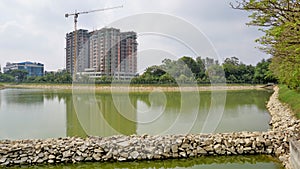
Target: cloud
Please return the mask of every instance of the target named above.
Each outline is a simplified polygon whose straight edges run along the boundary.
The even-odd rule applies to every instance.
[[[76,9],[79,11],[85,11],[113,6],[124,5],[123,9],[118,9],[109,11],[97,12],[85,15],[80,15],[78,19],[78,27],[91,30],[98,29],[111,23],[119,19],[136,14],[156,12],[171,15],[181,18],[190,23],[199,29],[212,41],[222,58],[233,54],[240,58],[243,62],[250,63],[257,63],[258,54],[261,57],[269,57],[253,48],[258,45],[253,42],[262,34],[254,28],[249,28],[244,24],[250,20],[245,12],[231,9],[229,5],[230,0],[221,1],[213,0],[203,0],[199,1],[193,0],[153,0],[149,1],[133,0],[87,0],[83,1],[79,0],[42,0],[32,0],[28,1],[20,0],[1,0],[0,5],[1,16],[0,20],[0,63],[3,67],[6,62],[14,62],[28,60],[43,62],[46,66],[46,70],[55,70],[65,66],[65,34],[73,30],[73,18],[65,18],[64,13],[73,13]],[[176,53],[185,53],[187,52],[173,51]],[[164,46],[169,45],[164,42]],[[177,48],[173,46],[174,50]]]

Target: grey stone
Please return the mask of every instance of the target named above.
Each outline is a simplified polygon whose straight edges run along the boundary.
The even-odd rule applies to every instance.
[[[147,154],[146,156],[148,157],[146,158],[150,160],[153,159],[153,154]]]
[[[130,153],[130,155],[133,159],[137,159],[137,158],[139,155],[140,154],[136,151],[134,151]]]
[[[269,146],[273,144],[271,142],[268,138],[265,143],[265,146]]]
[[[0,163],[4,163],[7,159],[8,158],[3,157],[0,159]]]
[[[39,159],[38,158],[37,163],[43,163],[45,161],[43,159]]]
[[[197,153],[202,155],[206,155],[207,153],[207,151],[200,147],[197,147]]]
[[[96,159],[94,160],[99,161],[101,158],[99,154],[95,153],[92,155],[93,159]]]
[[[78,150],[76,152],[77,155],[81,156],[82,154],[82,152]]]
[[[175,144],[171,146],[171,149],[173,153],[179,152],[178,151],[178,146]]]
[[[214,146],[211,145],[203,147],[207,152],[211,152],[214,151],[213,147]]]
[[[20,163],[25,163],[28,159],[28,157],[23,157],[20,159]]]
[[[266,149],[266,153],[268,154],[272,154],[273,150],[274,149]]]
[[[68,158],[68,157],[72,156],[72,154],[70,150],[63,152],[63,156],[64,158]]]
[[[7,160],[6,162],[1,164],[1,166],[6,166],[10,164],[9,160],[8,162]]]
[[[51,161],[49,158],[48,163],[52,164],[50,163],[54,163],[54,160],[51,159]]]
[[[245,151],[251,151],[253,149],[250,147],[246,147],[242,150]]]
[[[35,158],[34,156],[33,163],[36,163],[39,158],[37,155]]]
[[[87,157],[83,160],[86,161],[92,161],[93,158],[91,157]]]
[[[22,154],[18,157],[27,157],[29,155],[25,154]]]
[[[51,154],[52,155],[49,155],[48,159],[52,160],[56,158],[55,156]]]
[[[182,157],[187,157],[186,152],[181,152],[178,154]]]
[[[82,153],[81,156],[85,158],[89,156],[88,155],[87,153]]]
[[[96,153],[100,153],[105,152],[101,149],[95,149],[94,152]]]
[[[238,155],[239,154],[243,154],[244,150],[243,152],[243,147],[239,147],[237,150]]]
[[[186,143],[185,143],[181,145],[181,148],[185,149],[189,147],[190,145]]]
[[[43,158],[44,156],[44,154],[43,153],[39,153],[38,156],[38,157]]]
[[[171,150],[169,146],[165,146],[164,149],[164,151],[163,152],[168,154],[168,152],[169,154]]]
[[[116,160],[121,161],[126,161],[127,159],[123,157],[120,157]]]
[[[125,141],[117,143],[119,146],[126,147],[130,145],[130,142],[128,141]]]
[[[246,139],[245,140],[245,147],[253,146],[252,145],[252,143],[250,139],[248,138]]]
[[[145,152],[150,152],[150,153],[155,151],[155,147],[146,147],[144,148]]]
[[[119,156],[126,158],[128,158],[129,154],[127,152],[123,152],[119,154],[121,155]]]
[[[84,157],[80,156],[76,156],[74,159],[78,162],[85,160],[84,159]]]

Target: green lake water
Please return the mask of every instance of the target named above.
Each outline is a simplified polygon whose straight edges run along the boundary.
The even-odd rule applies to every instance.
[[[119,134],[127,135],[136,134],[140,135],[146,133],[152,135],[199,133],[245,131],[265,131],[269,129],[269,124],[270,116],[266,109],[265,105],[272,92],[265,90],[258,90],[199,92],[165,92],[157,91],[149,93],[125,93],[91,92],[54,90],[26,89],[5,89],[0,91],[0,139],[21,139],[63,137],[70,136],[79,136],[84,137],[88,135],[103,136],[107,136]],[[231,168],[236,169],[241,168],[250,169],[254,168],[277,169],[281,167],[273,158],[262,156],[238,156],[234,157],[212,157],[198,158],[186,160],[174,160],[147,162],[119,163],[87,163],[72,165],[68,165],[50,166],[54,168],[163,168],[202,168],[200,169]],[[36,168],[44,168],[40,166]]]

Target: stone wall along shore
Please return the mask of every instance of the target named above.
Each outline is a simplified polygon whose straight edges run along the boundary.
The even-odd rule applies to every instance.
[[[270,99],[267,106],[271,114],[272,118],[270,122],[273,128],[266,132],[237,132],[229,133],[207,134],[172,135],[160,136],[153,136],[145,135],[139,136],[135,135],[129,136],[97,137],[80,138],[72,137],[52,139],[36,140],[0,140],[0,165],[5,166],[28,164],[59,163],[72,163],[86,161],[122,161],[145,160],[176,158],[183,158],[212,155],[234,155],[257,154],[268,154],[276,156],[282,161],[283,165],[289,168],[289,140],[292,138],[299,138],[298,134],[299,132],[300,121],[294,118],[287,106],[280,103],[278,99],[278,88],[274,87],[274,92]]]
[[[12,165],[27,164],[52,163],[59,163],[89,161],[118,161],[141,160],[163,159],[172,158],[183,158],[210,155],[230,155],[253,154],[280,154],[288,151],[288,144],[282,142],[287,139],[284,135],[272,131],[268,132],[247,132],[225,133],[212,135],[208,134],[171,135],[163,136],[151,136],[145,135],[139,136],[135,135],[129,136],[95,137],[84,138],[86,139],[72,137],[66,138],[40,140],[0,141],[0,164],[6,166]]]
[[[283,144],[290,144],[288,143],[292,140],[300,141],[300,121],[296,118],[291,110],[288,105],[284,104],[279,101],[278,96],[279,89],[276,85],[274,88],[274,92],[270,98],[267,107],[270,113],[271,117],[270,125],[272,126],[272,131],[279,133],[281,134],[279,135],[284,135],[287,140],[283,140]],[[282,162],[285,167],[289,169],[292,169],[290,162],[290,153],[289,148],[287,152],[282,153],[278,156],[279,158]]]

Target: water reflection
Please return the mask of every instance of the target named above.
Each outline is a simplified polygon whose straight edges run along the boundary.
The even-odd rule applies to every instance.
[[[6,104],[16,104],[14,105],[20,104],[24,104],[39,105],[43,104],[44,100],[44,97],[41,90],[28,90],[30,91],[15,89],[10,89],[9,88],[10,92],[4,93],[5,95]]]
[[[194,95],[189,93],[171,92],[167,92],[163,95],[159,93],[129,93],[130,105],[126,101],[126,95],[120,93],[113,96],[109,93],[83,94],[77,95],[76,111],[73,109],[66,110],[68,114],[78,114],[79,120],[74,118],[72,122],[68,120],[68,124],[75,123],[71,126],[77,126],[82,125],[83,130],[89,135],[97,135],[106,136],[116,134],[122,134],[126,135],[135,134],[142,134],[147,133],[152,135],[159,134],[168,134],[181,133],[184,126],[193,123],[190,132],[195,133],[203,132],[202,130],[208,116],[212,113],[219,113],[218,111],[220,104],[215,103],[214,108],[215,112],[212,111],[211,106],[213,98],[211,92],[200,92],[200,103],[196,105]],[[270,117],[265,107],[265,103],[268,99],[271,93],[267,91],[262,91],[250,90],[248,91],[234,91],[228,92],[226,101],[225,110],[222,117],[219,122],[216,132],[249,131],[264,131],[269,128],[268,123]],[[183,94],[189,96],[182,99]],[[67,108],[73,107],[68,105]],[[215,123],[210,121],[207,123]],[[169,129],[172,125],[172,130]],[[185,106],[183,107],[183,101]],[[195,111],[197,114],[195,117]]]
[[[174,127],[174,132],[180,133],[180,125],[184,125],[193,121],[193,113],[197,112],[196,122],[191,130],[192,134],[201,132],[205,120],[210,113],[213,98],[210,92],[200,92],[200,101],[196,107],[194,103],[196,99],[187,93],[169,92],[163,95],[160,93],[152,93],[149,97],[149,93],[130,93],[129,96],[130,105],[125,102],[125,96],[122,94],[118,94],[113,97],[110,93],[78,93],[75,98],[70,91],[39,90],[25,89],[6,89],[0,91],[0,139],[18,139],[78,136],[84,137],[88,135],[92,135],[107,136],[117,134],[143,134],[145,133],[154,134],[165,131],[180,117],[182,123]],[[94,163],[66,164],[46,166],[22,166],[22,168],[34,168],[38,169],[49,168],[83,169],[88,168],[141,168],[145,169],[156,168],[172,168],[181,169],[186,168],[217,169],[221,168],[228,169],[283,169],[283,167],[276,161],[268,156],[236,156],[214,157],[207,157],[188,159],[178,159],[162,161],[152,161],[113,163]],[[271,94],[267,91],[259,91],[252,90],[248,91],[233,91],[227,92],[227,96],[225,110],[216,132],[249,130],[247,131],[264,130],[268,128],[269,115],[265,107],[265,103]],[[181,97],[185,94],[190,97]],[[140,123],[149,120],[148,123]]]
[[[225,111],[217,129],[216,132],[230,132],[236,130],[237,127],[239,131],[266,131],[269,127],[266,122],[270,122],[270,117],[268,112],[265,106],[272,92],[267,90],[263,91],[259,91],[251,90],[246,91],[242,90],[243,91],[237,91],[227,92],[227,95]]]
[[[184,159],[175,159],[159,161],[160,160],[152,161],[126,162],[116,162],[94,163],[96,162],[90,163],[68,164],[53,165],[35,166],[24,166],[21,168],[36,169],[42,169],[46,168],[59,169],[91,169],[95,168],[109,169],[113,168],[124,169],[152,169],[157,168],[163,169],[167,168],[172,169],[182,169],[186,168],[203,169],[221,169],[219,168],[228,169],[285,169],[278,161],[273,158],[269,156],[261,155],[257,155],[255,156],[218,156],[204,157]]]
[[[207,117],[214,113],[221,113],[216,110],[223,108],[216,101],[212,107],[213,98],[211,92],[200,92],[198,101],[194,93],[185,92],[145,93],[131,93],[127,96],[121,93],[114,94],[113,96],[109,93],[95,93],[83,92],[79,93],[74,96],[71,91],[53,90],[11,89],[0,90],[1,109],[0,110],[0,139],[8,138],[12,139],[27,138],[39,138],[73,136],[80,136],[84,137],[88,135],[107,136],[118,134],[122,134],[126,135],[147,133],[152,135],[159,134],[164,134],[183,133],[185,129],[191,126],[190,133],[198,133],[203,132]],[[270,117],[265,107],[265,103],[271,94],[267,91],[246,90],[248,91],[228,91],[225,106],[225,111],[218,122],[218,126],[215,132],[250,131],[266,131],[269,127],[268,123]],[[208,121],[208,123],[216,123],[216,121]]]
[[[39,138],[60,137],[65,135],[66,118],[64,113],[65,111],[65,102],[60,102],[56,95],[51,99],[46,99],[45,95],[48,95],[42,90],[20,89],[6,89],[0,91],[0,95],[2,102],[0,112],[0,139],[18,139]]]
[[[92,93],[83,93],[79,94],[76,94],[76,97],[68,98],[71,101],[67,102],[67,111],[68,117],[77,116],[77,118],[72,118],[71,122],[68,118],[68,125],[71,126],[76,126],[78,129],[80,125],[87,135],[101,136],[109,136],[119,134],[124,134],[126,135],[135,134],[136,130],[136,123],[127,119],[118,112],[112,98],[111,94],[103,93],[95,95]],[[128,115],[135,119],[136,115],[135,109],[131,109],[131,106],[123,104],[121,106],[123,110],[128,113]],[[76,131],[75,131],[70,127],[68,127],[68,131],[67,135],[76,135]],[[120,95],[119,99],[122,100],[123,95]]]

